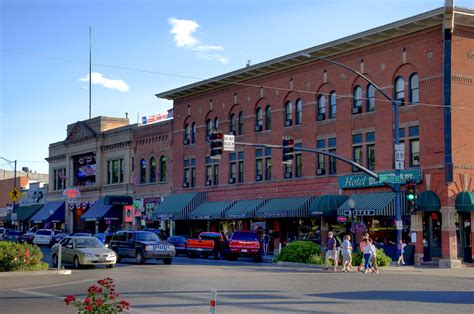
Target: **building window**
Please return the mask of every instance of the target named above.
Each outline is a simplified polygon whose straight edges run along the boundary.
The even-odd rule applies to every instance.
[[[326,104],[326,97],[323,95],[319,95],[318,97],[317,104],[318,108],[317,109],[317,121],[320,121],[325,120]]]
[[[402,106],[404,105],[405,100],[405,93],[404,89],[405,83],[403,78],[401,77],[397,77],[395,81],[395,85],[394,94],[395,101],[399,101],[399,105]]]
[[[229,178],[228,182],[229,184],[233,184],[236,183],[237,179],[237,156],[236,152],[233,152],[229,154],[229,160],[230,164],[229,171]]]
[[[301,98],[297,99],[296,104],[295,121],[295,125],[299,125],[302,124],[302,108],[303,104]]]
[[[190,144],[190,128],[188,124],[185,124],[184,131],[184,133],[183,144],[186,145]]]
[[[160,182],[163,182],[167,180],[167,159],[165,156],[161,156],[160,159],[160,165],[159,163],[160,171]]]
[[[256,109],[256,118],[255,131],[258,132],[262,131],[263,127],[263,113],[261,108],[260,107]]]
[[[219,165],[217,164],[217,160],[216,160],[214,165],[214,169],[213,174],[214,175],[213,180],[214,185],[218,186],[218,179],[219,169]]]
[[[363,103],[362,96],[362,88],[358,85],[354,88],[353,93],[353,105],[352,112],[353,114],[357,114],[362,113],[362,101]]]
[[[336,164],[337,159],[333,157],[329,157],[329,174],[336,174],[337,171]],[[329,153],[336,154],[336,138],[332,138],[328,139],[328,149]]]
[[[371,133],[366,133],[366,148],[367,168],[370,170],[375,170],[375,133],[373,132],[369,132]]]
[[[325,155],[321,154],[317,154],[317,161],[316,174],[319,175],[325,175]],[[319,151],[320,150],[326,151],[326,140],[324,139],[319,139],[321,140],[317,140],[316,147]]]
[[[285,105],[285,126],[291,126],[292,124],[292,116],[293,106],[291,101],[287,101]]]
[[[295,177],[298,178],[303,176],[303,171],[302,173],[303,168],[302,161],[303,163],[302,156],[302,152],[300,151],[295,151],[294,160],[295,158]],[[296,143],[295,146],[295,148],[301,148],[302,146],[302,144],[300,143]]]
[[[229,130],[230,134],[236,135],[237,134],[236,129],[236,117],[234,113],[231,113],[229,120]]]
[[[256,157],[256,164],[255,181],[262,181],[263,179],[263,149],[256,149],[255,153]]]
[[[207,119],[206,124],[206,131],[205,138],[207,142],[209,138],[212,130],[212,123],[211,119]]]
[[[140,162],[140,184],[145,184],[146,182],[146,161],[145,159],[141,159]]]
[[[240,113],[239,111],[238,118],[238,135],[242,135],[243,134],[244,122],[244,118],[242,110]]]
[[[265,180],[271,180],[271,148],[265,148]]]
[[[244,152],[238,152],[238,182],[240,183],[244,182]]]
[[[218,160],[212,159],[210,157],[206,157],[206,169],[205,184],[206,186],[217,185],[218,183]]]
[[[420,165],[420,151],[419,130],[419,126],[409,127],[409,140],[410,148],[409,146],[410,154],[410,167],[419,167]]]
[[[362,134],[356,134],[352,136],[353,138],[353,161],[361,165],[362,165],[363,161],[363,155],[362,138]],[[351,171],[355,172],[360,171],[359,169],[353,166]]]
[[[192,123],[191,134],[191,143],[196,143],[196,138],[197,130],[196,123],[194,122]]]
[[[152,183],[156,182],[156,159],[153,157],[151,157],[149,162],[150,166],[150,172],[149,174],[150,178],[149,182]]]
[[[61,190],[65,189],[66,185],[66,169],[64,168],[60,169],[55,169],[54,172],[54,176],[53,181],[54,179],[53,188],[55,190]]]
[[[214,130],[218,130],[219,128],[219,122],[217,117],[215,118],[214,119],[213,126]]]
[[[334,91],[330,93],[329,100],[329,105],[330,113],[329,118],[332,119],[336,118],[336,106],[337,98],[336,91],[335,93]]]
[[[367,101],[367,106],[366,111],[369,112],[370,112],[375,110],[375,87],[371,84],[370,83],[367,87],[367,93],[366,91]]]
[[[190,158],[192,159],[185,159],[184,162],[184,170],[183,187],[185,188],[194,187],[196,182],[196,163],[194,158]]]
[[[420,103],[419,102],[419,77],[417,73],[415,73],[410,76],[409,85],[409,100],[410,104]]]
[[[265,110],[265,129],[267,130],[271,130],[271,108],[268,104]]]

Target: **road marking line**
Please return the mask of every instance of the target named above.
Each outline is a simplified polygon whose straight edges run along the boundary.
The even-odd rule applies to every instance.
[[[57,287],[61,286],[72,285],[89,282],[94,282],[98,279],[86,279],[78,281],[63,283],[58,284],[48,285],[39,286],[29,287],[18,289],[16,290],[31,290],[47,288]]]

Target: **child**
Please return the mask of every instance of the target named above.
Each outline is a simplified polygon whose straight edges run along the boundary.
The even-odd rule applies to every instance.
[[[342,271],[345,272],[350,272],[352,269],[352,245],[350,241],[351,239],[349,235],[345,235],[343,238],[342,248],[343,262],[343,267]]]
[[[406,245],[403,240],[399,240],[399,242],[397,246],[397,251],[399,258],[397,262],[397,266],[401,266],[399,265],[401,264],[405,265],[404,258],[403,253],[404,255],[404,249]]]
[[[370,258],[371,268],[373,273],[374,271],[377,275],[379,272],[377,264],[376,249],[376,248],[374,244],[373,243],[372,239],[370,239],[371,254]]]

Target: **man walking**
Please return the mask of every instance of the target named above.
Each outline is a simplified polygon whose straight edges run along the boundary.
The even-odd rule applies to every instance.
[[[338,252],[336,243],[336,239],[335,239],[332,231],[331,230],[328,234],[327,249],[325,257],[325,270],[329,270],[329,260],[333,258],[334,264],[334,271],[337,271],[338,259]]]

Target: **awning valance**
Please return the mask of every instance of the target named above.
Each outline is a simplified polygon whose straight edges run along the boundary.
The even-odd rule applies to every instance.
[[[17,208],[16,208],[15,212],[17,215],[17,219],[14,221],[27,221],[41,209],[44,205],[31,205],[29,206],[21,206]],[[6,218],[7,221],[11,221],[11,214],[9,214]]]
[[[455,208],[459,211],[474,211],[474,192],[464,191],[465,192],[460,192],[457,196],[455,202]]]
[[[262,199],[257,200],[243,200],[239,201],[233,205],[230,209],[226,211],[224,217],[227,219],[240,219],[255,218],[255,212],[268,200]]]
[[[271,199],[266,203],[262,207],[256,211],[256,217],[267,218],[292,217],[309,217],[308,212],[309,206],[314,197],[301,197],[299,198],[281,198]]]
[[[98,221],[104,218],[107,218],[113,220],[118,220],[122,219],[123,215],[123,205],[105,205],[103,197],[94,203],[94,204],[87,212],[82,215],[80,219],[83,221]]]
[[[419,211],[423,211],[430,212],[439,211],[441,208],[441,203],[439,198],[437,194],[431,191],[424,191],[418,195],[416,200],[417,208]]]
[[[166,219],[170,220],[186,220],[189,218],[189,214],[198,207],[201,203],[205,202],[206,198],[206,193],[198,193],[187,193],[173,194],[166,197],[155,209],[153,215],[153,220],[162,220]]]
[[[395,198],[396,194],[393,192],[371,192],[373,193],[355,194],[353,195],[338,208],[337,212],[338,216],[351,216],[351,208],[349,204],[350,200],[354,200],[353,216],[396,216],[395,209]],[[404,192],[401,193],[401,203],[400,201],[402,215],[407,215],[409,214],[406,209],[405,194]]]
[[[62,201],[58,201],[54,202],[47,202],[30,220],[31,222],[36,223],[43,223],[48,221],[55,222],[64,222],[65,218],[65,203]]]
[[[337,216],[337,210],[348,198],[348,196],[342,195],[323,195],[315,199],[312,203],[309,210],[311,216]]]
[[[193,220],[203,220],[218,219],[222,219],[226,210],[230,208],[235,202],[227,201],[222,202],[205,202],[201,204],[193,211],[189,214],[189,218]]]

